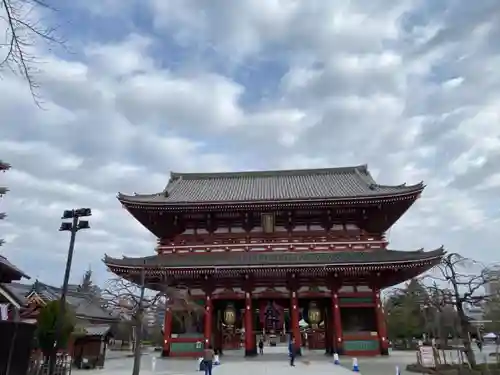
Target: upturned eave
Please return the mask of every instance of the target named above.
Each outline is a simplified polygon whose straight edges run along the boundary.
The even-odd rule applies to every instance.
[[[120,203],[128,210],[132,209],[163,210],[179,212],[186,211],[212,211],[232,209],[253,208],[289,208],[339,206],[358,205],[371,205],[402,202],[403,201],[414,201],[419,198],[426,186],[422,184],[418,184],[411,187],[411,190],[399,193],[383,194],[367,196],[331,197],[324,197],[311,199],[267,200],[224,201],[211,202],[171,202],[154,199],[158,194],[145,196],[143,195],[128,195],[120,193],[116,196]]]
[[[114,258],[106,256],[103,261],[110,270],[121,272],[132,272],[144,269],[148,272],[164,272],[168,273],[185,272],[197,272],[203,274],[214,274],[227,270],[233,271],[241,269],[249,271],[259,269],[316,269],[320,268],[333,271],[337,270],[356,269],[374,270],[381,269],[399,269],[425,265],[432,266],[440,262],[445,253],[444,247],[424,253],[422,250],[412,251],[380,250],[376,251],[287,252],[283,252],[227,253],[223,252],[210,254],[167,254],[136,258]]]

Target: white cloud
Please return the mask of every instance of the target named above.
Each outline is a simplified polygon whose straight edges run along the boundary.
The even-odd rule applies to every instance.
[[[67,32],[68,43],[79,47],[78,54],[56,54],[42,50],[40,81],[45,110],[36,109],[23,81],[4,72],[2,81],[1,124],[0,156],[15,167],[0,179],[13,190],[1,201],[10,218],[0,224],[1,235],[10,242],[2,250],[30,274],[58,283],[61,278],[68,238],[58,231],[61,211],[71,207],[92,206],[91,230],[78,236],[74,279],[89,263],[105,278],[100,259],[103,254],[152,255],[155,239],[121,207],[115,198],[116,192],[158,192],[166,185],[169,171],[193,171],[319,167],[368,163],[380,183],[415,183],[423,179],[428,186],[422,198],[389,233],[393,248],[433,247],[443,243],[449,250],[495,262],[497,208],[499,202],[498,164],[499,157],[500,49],[494,42],[500,35],[500,27],[491,16],[499,12],[497,1],[486,0],[479,6],[462,1],[448,4],[448,10],[437,10],[430,1],[405,0],[392,4],[379,0],[351,2],[219,0],[211,2],[150,0],[145,3],[106,1],[61,11],[59,17],[78,15]]]

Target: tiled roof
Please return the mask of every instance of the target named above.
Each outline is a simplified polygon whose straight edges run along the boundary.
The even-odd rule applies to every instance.
[[[104,309],[99,302],[92,298],[92,296],[86,293],[81,293],[69,290],[66,296],[67,303],[73,308],[76,315],[77,316],[100,319],[114,319],[110,312]],[[39,282],[36,291],[39,296],[47,300],[54,300],[59,298],[61,293],[61,289],[48,285]]]
[[[14,280],[19,280],[23,277],[29,279],[29,277],[24,272],[14,265],[3,256],[0,255],[0,282],[10,282]]]
[[[157,194],[128,196],[120,193],[117,198],[124,203],[153,204],[175,204],[205,202],[242,202],[265,201],[295,201],[319,199],[339,199],[364,197],[371,198],[421,192],[424,187],[423,183],[409,186],[405,185],[389,186],[377,184],[368,170],[367,165],[362,166],[320,169],[243,172],[215,173],[171,173],[171,179],[163,192]]]
[[[349,265],[408,263],[437,259],[445,254],[443,247],[433,251],[425,252],[421,250],[413,251],[382,250],[372,251],[340,251],[318,252],[236,252],[204,254],[167,254],[138,258],[115,258],[105,257],[104,262],[109,267],[158,267],[173,269],[197,267],[217,268],[255,266],[267,266],[287,265],[292,266]]]
[[[8,283],[0,284],[0,287],[6,291],[20,304],[24,304],[27,295],[31,292],[32,288],[32,285],[18,283],[16,282],[14,283]]]
[[[75,331],[79,331],[82,335],[87,336],[106,336],[111,329],[111,326],[109,325],[91,324],[93,325],[89,325],[81,326],[77,325]]]
[[[7,170],[11,168],[11,165],[8,163],[1,160],[0,161],[0,171],[5,170]]]
[[[67,302],[72,308],[74,311],[76,316],[81,317],[108,320],[113,320],[117,318],[101,306],[100,302],[94,299],[89,295],[85,293],[81,293],[68,290],[66,298]],[[33,284],[29,285],[17,283],[7,284],[2,284],[2,287],[17,299],[21,303],[23,303],[31,292],[36,292],[39,297],[44,301],[47,302],[60,299],[61,289],[37,281]]]

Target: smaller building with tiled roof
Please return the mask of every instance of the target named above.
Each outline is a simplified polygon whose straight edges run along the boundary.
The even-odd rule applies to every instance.
[[[32,322],[36,321],[39,309],[43,307],[46,303],[59,299],[61,294],[61,288],[54,287],[43,283],[37,280],[32,284],[11,283],[7,284],[0,284],[0,293],[17,308],[21,310],[21,318]],[[117,317],[102,306],[102,301],[87,293],[82,293],[74,291],[67,291],[66,300],[76,316],[77,320],[86,322],[99,324],[106,323],[110,324],[118,321]]]

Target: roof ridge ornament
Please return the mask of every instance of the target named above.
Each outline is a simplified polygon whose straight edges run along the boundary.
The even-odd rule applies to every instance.
[[[293,176],[332,174],[351,172],[352,173],[368,172],[368,167],[366,163],[362,165],[338,167],[322,168],[287,169],[265,170],[251,170],[227,172],[171,172],[169,183],[173,182],[179,179],[194,180],[198,180],[224,178],[258,178],[288,176]]]

